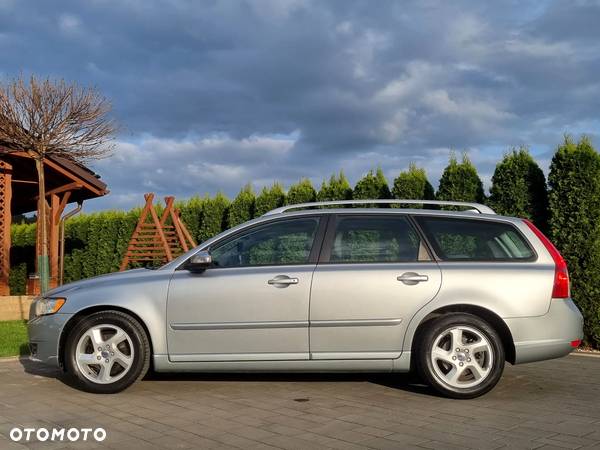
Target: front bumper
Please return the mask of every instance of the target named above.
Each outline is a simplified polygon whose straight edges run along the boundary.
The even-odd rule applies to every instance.
[[[542,316],[504,319],[511,332],[515,346],[515,363],[517,364],[544,360],[562,357],[567,355],[575,349],[570,343],[583,338],[583,318],[577,307],[571,299],[553,299],[547,313]]]
[[[61,333],[65,325],[74,314],[63,314],[57,313],[50,315],[42,316],[28,321],[28,329],[30,349],[30,360],[56,366],[59,366],[59,346]]]

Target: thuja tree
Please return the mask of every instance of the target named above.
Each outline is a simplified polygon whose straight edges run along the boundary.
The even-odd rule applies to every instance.
[[[455,201],[466,201],[482,203],[485,199],[482,182],[478,175],[476,168],[471,162],[466,154],[463,154],[462,161],[458,162],[455,155],[451,154],[448,166],[445,169],[441,177],[437,194],[438,200]]]
[[[548,208],[548,196],[546,186],[546,180],[543,172],[525,147],[509,151],[497,165],[493,174],[490,192],[489,204],[498,214],[527,218],[531,220],[541,229],[547,230]]]
[[[280,183],[275,183],[270,187],[263,187],[259,195],[257,196],[255,204],[255,217],[260,216],[273,209],[283,206],[285,203],[285,194],[283,187]]]
[[[354,189],[353,194],[353,199],[387,199],[391,198],[391,193],[386,179],[381,168],[378,168],[375,173],[371,170],[362,178],[358,181]]]
[[[26,293],[27,278],[28,272],[28,265],[25,261],[12,266],[9,277],[9,283],[10,291],[11,295],[25,295]]]
[[[119,266],[140,213],[140,208],[128,212],[116,211],[106,211],[90,214],[82,214],[71,219],[66,223],[65,235],[64,281],[68,282],[90,277],[118,270]]]
[[[392,196],[397,199],[418,199],[431,200],[435,198],[434,190],[431,184],[428,180],[425,170],[422,168],[418,168],[414,163],[410,163],[408,170],[399,173],[399,175],[395,178],[392,190]]]
[[[198,243],[205,241],[205,240],[214,236],[222,231],[226,228],[227,211],[230,203],[228,199],[221,193],[217,193],[213,198],[206,196],[203,201],[202,216],[201,226],[199,230]]]
[[[559,146],[552,160],[548,179],[549,189],[550,231],[551,238],[567,262],[572,284],[572,297],[584,315],[584,331],[586,343],[600,349],[600,154],[593,148],[589,139],[584,137],[577,143],[567,136],[563,144]]]
[[[352,199],[352,189],[342,170],[338,175],[332,174],[328,181],[324,180],[317,194],[317,200],[320,201],[347,200]]]
[[[253,218],[254,217],[255,201],[255,195],[251,185],[247,184],[245,187],[244,186],[231,204],[228,210],[228,222],[229,228],[245,222]]]
[[[288,191],[286,199],[286,204],[296,204],[310,202],[314,202],[316,198],[316,192],[310,180],[306,178],[303,178],[297,183],[291,186]]]
[[[200,196],[195,196],[186,201],[177,201],[176,208],[180,210],[181,219],[196,242],[200,241],[199,240],[200,229],[202,222],[203,200]]]

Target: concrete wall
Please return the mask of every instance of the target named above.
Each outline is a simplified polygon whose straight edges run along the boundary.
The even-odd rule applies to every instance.
[[[0,296],[0,321],[13,320],[27,320],[29,315],[29,308],[33,298],[32,296]]]

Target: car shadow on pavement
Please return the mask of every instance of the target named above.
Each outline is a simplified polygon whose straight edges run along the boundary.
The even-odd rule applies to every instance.
[[[58,368],[47,365],[30,360],[28,356],[21,356],[19,359],[20,364],[23,366],[25,372],[32,375],[39,376],[47,378],[52,378],[62,380],[64,377],[64,373]]]
[[[144,381],[157,381],[188,382],[192,381],[207,382],[302,382],[308,383],[313,382],[324,383],[367,382],[408,392],[431,396],[439,396],[436,392],[428,386],[424,384],[412,373],[308,373],[262,373],[258,372],[238,373],[195,373],[191,372],[179,373],[160,373],[151,371],[144,377]]]
[[[25,373],[40,377],[58,380],[58,381],[67,386],[74,389],[78,389],[73,379],[66,374],[62,369],[30,360],[28,357],[23,356],[18,359],[24,369]]]
[[[142,382],[163,381],[176,382],[262,382],[311,382],[328,383],[365,382],[413,393],[431,396],[438,396],[431,388],[423,384],[414,374],[408,373],[315,373],[196,373],[189,372],[177,373],[161,373],[149,371]],[[30,360],[26,357],[20,357],[19,361],[26,373],[36,376],[55,379],[68,386],[73,387],[71,379],[60,369]]]

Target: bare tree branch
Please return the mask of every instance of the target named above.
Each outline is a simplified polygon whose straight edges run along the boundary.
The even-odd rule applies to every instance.
[[[109,156],[113,148],[113,139],[118,127],[108,116],[111,110],[111,103],[94,88],[85,88],[75,84],[67,84],[64,80],[54,81],[48,79],[40,80],[33,76],[27,82],[21,77],[0,86],[0,140],[18,149],[29,152],[35,159],[42,159],[51,155],[59,156],[80,163]]]

